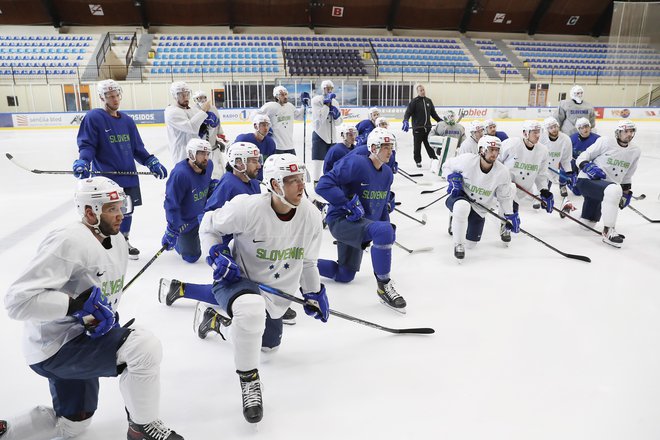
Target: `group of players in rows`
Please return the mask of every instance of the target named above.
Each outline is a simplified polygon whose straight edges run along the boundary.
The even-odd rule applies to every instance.
[[[396,140],[375,108],[356,128],[342,122],[332,83],[324,80],[320,96],[301,95],[302,109],[293,108],[283,87],[274,88],[275,102],[264,105],[254,117],[254,131],[240,136],[230,145],[222,135],[219,118],[199,95],[196,106],[189,106],[192,91],[183,82],[171,85],[173,101],[166,111],[168,138],[175,165],[166,183],[165,212],[167,226],[161,242],[163,249],[173,249],[191,264],[203,256],[212,269],[212,284],[197,284],[161,279],[158,299],[169,306],[183,298],[199,301],[193,318],[199,338],[213,332],[231,341],[246,421],[256,423],[263,418],[263,402],[259,372],[260,352],[279,348],[285,323],[296,323],[289,300],[277,294],[302,292],[305,313],[325,323],[329,317],[329,302],[321,276],[343,283],[351,282],[360,268],[364,250],[369,247],[379,300],[389,308],[405,314],[406,301],[396,290],[389,274],[397,229],[388,219],[396,204],[391,187],[397,168],[395,157]],[[161,350],[159,339],[146,329],[128,323],[120,327],[117,309],[123,290],[128,258],[139,254],[128,242],[131,214],[141,199],[134,161],[146,165],[154,176],[165,179],[169,173],[156,157],[147,153],[133,120],[119,109],[122,88],[111,79],[97,85],[103,108],[91,110],[81,124],[78,137],[79,155],[72,168],[79,181],[74,199],[81,220],[48,234],[28,268],[11,286],[4,300],[10,317],[26,322],[25,354],[31,369],[49,380],[54,407],[41,406],[0,425],[1,440],[71,438],[86,430],[98,405],[99,377],[118,376],[129,422],[128,439],[183,439],[158,418]],[[604,242],[619,246],[623,237],[615,232],[616,210],[631,200],[630,182],[640,151],[629,144],[636,131],[631,121],[621,121],[613,138],[602,137],[575,158],[575,169],[566,159],[557,123],[545,122],[547,142],[541,141],[541,125],[531,120],[523,123],[522,137],[505,140],[470,129],[478,150],[449,159],[442,167],[448,183],[451,224],[457,258],[462,258],[460,248],[480,240],[484,214],[496,198],[507,222],[501,229],[502,240],[520,228],[517,185],[530,190],[535,182],[546,210],[551,213],[554,202],[547,170],[553,164],[560,174],[556,182],[584,195],[583,217],[598,221],[602,205]],[[293,154],[293,119],[306,116],[308,106],[312,106],[312,160],[324,159],[315,178],[315,194],[327,204],[326,219],[306,195],[307,168],[303,160]],[[318,259],[324,223],[337,241],[337,260]],[[220,179],[214,179],[216,163],[225,169]],[[179,150],[184,151],[183,159],[176,161]],[[554,142],[561,147],[554,156]],[[342,141],[333,138],[338,130]]]

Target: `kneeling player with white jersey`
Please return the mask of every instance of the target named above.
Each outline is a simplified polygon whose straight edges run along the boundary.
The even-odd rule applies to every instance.
[[[461,145],[457,153],[458,155],[466,153],[477,154],[479,153],[478,143],[484,134],[484,127],[483,122],[476,120],[470,123],[469,128],[470,137],[467,138]]]
[[[5,305],[11,318],[24,321],[26,338],[24,344],[26,359],[32,370],[49,380],[53,407],[37,406],[27,414],[8,421],[6,433],[0,432],[0,440],[45,440],[76,437],[87,429],[97,408],[99,393],[99,377],[120,377],[119,385],[128,415],[128,440],[183,440],[182,436],[169,429],[159,419],[161,343],[150,331],[137,327],[120,327],[116,310],[122,295],[128,256],[128,244],[118,233],[125,211],[126,194],[116,183],[104,177],[95,177],[79,181],[75,196],[76,206],[82,220],[51,232],[27,270],[11,285],[5,299]]]
[[[633,121],[626,120],[620,120],[617,125],[614,138],[604,136],[597,139],[595,143],[578,156],[576,163],[581,171],[577,177],[576,187],[584,198],[581,217],[595,225],[600,219],[602,210],[603,230],[603,242],[616,247],[620,248],[625,237],[615,231],[615,227],[619,209],[623,209],[628,206],[632,197],[632,177],[636,170],[641,153],[640,149],[635,145],[630,144],[636,133],[636,127]]]
[[[567,182],[572,179],[573,170],[571,165],[572,151],[572,144],[569,136],[561,132],[558,121],[553,117],[548,117],[543,122],[544,131],[539,141],[548,148],[548,170],[547,174],[549,181],[548,189],[550,190],[553,183],[559,185],[559,191],[562,198],[568,197]]]
[[[304,195],[306,167],[296,156],[289,154],[269,156],[264,165],[264,181],[269,193],[237,196],[219,209],[205,213],[200,226],[200,237],[204,248],[209,250],[207,261],[212,265],[214,282],[212,290],[218,304],[231,317],[230,324],[219,332],[233,343],[234,359],[242,390],[244,416],[249,423],[259,422],[263,415],[261,388],[258,368],[261,349],[275,349],[280,345],[282,334],[282,317],[290,304],[289,300],[261,290],[260,283],[291,294],[300,289],[306,302],[304,309],[307,314],[326,322],[329,316],[329,307],[325,287],[321,284],[317,264],[322,230],[320,213]],[[223,237],[233,233],[233,250],[224,243]]]
[[[532,193],[534,183],[540,190],[540,196],[543,206],[549,214],[553,212],[554,200],[552,193],[548,189],[548,179],[547,175],[548,159],[548,150],[546,146],[539,142],[541,130],[541,124],[533,120],[527,120],[522,124],[523,138],[512,137],[502,142],[502,148],[499,159],[510,171],[513,183]],[[524,191],[519,190],[515,191],[513,207],[514,212],[518,212],[519,204],[527,195]],[[502,223],[501,232],[501,237],[504,242],[510,242],[510,231]]]
[[[495,197],[505,218],[510,222],[509,226],[514,233],[519,233],[520,222],[518,214],[513,208],[513,190],[509,171],[503,164],[497,161],[501,146],[501,142],[498,137],[486,135],[479,140],[479,155],[465,154],[447,160],[443,166],[443,175],[447,175],[449,197],[445,203],[451,212],[450,218],[449,233],[453,235],[454,245],[454,255],[459,261],[465,258],[465,246],[472,248],[480,241],[485,222],[485,216],[486,212],[484,208],[470,202],[475,201],[489,209]]]

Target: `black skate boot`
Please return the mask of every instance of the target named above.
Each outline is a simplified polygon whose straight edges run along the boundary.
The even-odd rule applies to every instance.
[[[560,192],[560,196],[562,197],[566,197],[568,196],[568,192],[567,187],[566,185],[560,185],[559,188]]]
[[[243,414],[247,422],[254,423],[261,421],[263,414],[263,409],[261,385],[257,368],[246,372],[236,370],[239,376],[242,394],[243,410]]]
[[[184,438],[171,429],[167,428],[161,420],[157,420],[145,425],[140,425],[133,422],[129,416],[129,425],[127,437],[128,440],[184,440]]]
[[[123,236],[125,237],[128,247],[128,251],[129,255],[128,258],[132,260],[138,260],[139,258],[140,251],[132,246],[129,241],[128,236]]]
[[[175,301],[184,296],[184,292],[185,284],[180,281],[176,280],[172,280],[161,278],[159,288],[159,302],[162,303],[164,302],[167,306],[171,306]]]
[[[382,303],[396,311],[405,314],[406,312],[405,308],[407,304],[404,298],[399,295],[395,289],[392,281],[390,280],[385,281],[377,280],[378,287],[377,290],[378,295]]]
[[[506,224],[501,224],[500,233],[501,240],[505,243],[510,243],[511,239],[511,234],[510,230],[506,227]]]
[[[621,234],[618,234],[612,226],[612,228],[604,227],[603,230],[603,242],[617,248],[621,248],[625,237]]]
[[[227,340],[220,329],[230,326],[232,321],[230,318],[224,316],[211,307],[207,307],[204,303],[199,302],[197,305],[194,318],[193,329],[196,332],[200,339],[205,339],[209,332],[216,332],[221,336],[223,340]]]
[[[7,421],[3,420],[0,420],[0,437],[2,437],[5,432],[6,432],[8,428]]]
[[[465,258],[465,248],[463,244],[456,244],[454,248],[454,255],[457,260],[459,260],[459,262]]]
[[[282,320],[283,324],[290,325],[294,325],[296,324],[296,320],[297,314],[293,309],[289,308],[288,308],[284,315],[282,316]]]

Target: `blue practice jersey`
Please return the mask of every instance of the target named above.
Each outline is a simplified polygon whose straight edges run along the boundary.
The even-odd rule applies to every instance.
[[[246,183],[236,176],[231,172],[226,172],[221,178],[217,186],[213,192],[208,198],[204,211],[211,211],[220,208],[228,201],[241,194],[260,194],[260,182],[255,179],[251,179]]]
[[[587,138],[582,138],[579,133],[575,133],[570,136],[572,144],[573,151],[572,152],[573,159],[575,159],[590,146],[601,136],[592,132]]]
[[[234,142],[249,142],[254,144],[258,147],[260,151],[263,156],[264,161],[269,156],[275,153],[276,148],[276,144],[272,136],[268,135],[264,137],[264,138],[261,142],[257,141],[256,137],[254,133],[245,133],[237,136]]]
[[[501,142],[509,138],[507,134],[505,132],[501,131],[496,131],[495,134],[495,136],[499,138]]]
[[[167,180],[164,206],[168,225],[172,229],[181,233],[187,232],[199,224],[198,216],[203,213],[206,204],[209,186],[213,169],[213,163],[209,160],[206,170],[201,174],[197,174],[191,167],[186,159],[176,164]],[[185,228],[181,229],[185,224]]]
[[[331,170],[336,162],[352,151],[354,145],[351,146],[351,148],[347,147],[343,141],[332,146],[329,150],[324,159],[323,172],[325,174]]]
[[[358,132],[358,136],[356,138],[356,145],[366,145],[368,136],[375,127],[375,125],[370,119],[366,119],[356,124],[356,128]]]
[[[342,207],[357,193],[365,211],[365,218],[376,221],[389,221],[389,214],[387,208],[390,189],[393,179],[393,173],[389,166],[383,165],[380,170],[376,169],[368,157],[354,154],[352,159],[345,158],[337,162],[331,171],[320,178],[315,191],[330,203],[327,215],[327,222],[330,223],[336,219],[346,216],[348,212]]]
[[[144,164],[151,155],[146,150],[135,123],[131,117],[122,112],[118,112],[118,117],[112,117],[104,109],[93,109],[87,113],[80,126],[77,138],[79,157],[92,163],[92,169],[96,171],[136,171],[135,161]],[[139,180],[137,175],[113,175],[108,174],[102,175],[113,180],[123,188],[139,186]]]
[[[371,153],[369,148],[366,144],[361,146],[357,146],[349,153],[368,157]],[[398,164],[396,161],[396,152],[394,149],[387,164],[391,169],[393,173],[396,173],[398,169]]]

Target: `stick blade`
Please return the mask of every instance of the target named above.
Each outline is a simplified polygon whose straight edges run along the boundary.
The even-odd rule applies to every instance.
[[[591,263],[591,259],[589,257],[581,255],[571,254],[564,253],[563,255],[567,257],[568,258],[574,259],[582,261],[589,263]]]
[[[10,161],[13,160],[13,156],[9,153],[6,153],[6,156]]]
[[[396,329],[396,334],[434,334],[435,330],[432,328],[409,328],[405,329]]]

